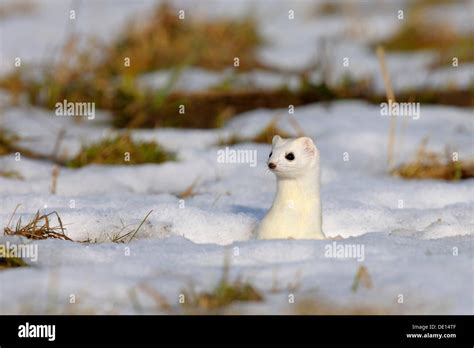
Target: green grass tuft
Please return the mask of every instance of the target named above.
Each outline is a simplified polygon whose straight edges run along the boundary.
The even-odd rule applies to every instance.
[[[8,178],[11,179],[24,180],[24,178],[21,174],[16,171],[12,170],[0,170],[0,177]]]
[[[186,300],[183,304],[183,308],[193,313],[204,313],[208,314],[217,313],[222,309],[232,304],[242,302],[260,302],[264,300],[264,298],[260,291],[255,288],[250,282],[243,282],[238,278],[233,281],[229,281],[229,275],[230,263],[228,254],[226,254],[223,267],[223,271],[221,279],[217,285],[209,292],[196,293],[193,289],[190,291],[183,291]]]
[[[108,165],[121,164],[130,165],[128,164],[162,163],[168,161],[172,161],[176,159],[175,155],[164,150],[160,145],[155,142],[144,142],[133,141],[128,133],[111,139],[105,139],[100,142],[83,148],[79,154],[73,159],[66,163],[67,167],[76,168],[91,164],[103,164]]]
[[[191,298],[190,302],[186,302],[186,307],[195,309],[199,311],[211,312],[227,306],[236,302],[259,302],[263,300],[263,297],[257,289],[254,286],[247,282],[242,282],[238,280],[232,282],[221,282],[210,292],[195,293],[187,294],[186,298]]]
[[[6,251],[5,255],[2,251],[2,255],[0,255],[0,270],[4,269],[22,267],[27,267],[28,265],[24,260],[20,258],[13,255],[9,250],[5,250],[2,245],[2,249],[1,247],[0,250],[4,250]]]

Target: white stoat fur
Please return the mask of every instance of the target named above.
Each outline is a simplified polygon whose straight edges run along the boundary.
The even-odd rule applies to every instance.
[[[261,222],[257,231],[259,239],[285,239],[289,238],[300,239],[325,239],[322,229],[322,217],[320,197],[320,158],[319,151],[310,137],[302,137],[294,139],[283,139],[277,135],[272,139],[272,149],[268,158],[267,165],[277,178],[277,192],[273,203],[267,214]]]

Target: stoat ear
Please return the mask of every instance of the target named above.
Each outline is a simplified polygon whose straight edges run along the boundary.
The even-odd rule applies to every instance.
[[[300,137],[299,139],[298,137],[298,142],[300,142],[304,149],[304,152],[309,154],[311,155],[315,155],[316,149],[316,147],[311,138],[307,137]]]
[[[281,141],[282,139],[279,135],[275,135],[272,140],[272,145],[275,145]]]

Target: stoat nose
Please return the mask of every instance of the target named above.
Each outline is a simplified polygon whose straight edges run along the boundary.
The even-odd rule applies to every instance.
[[[275,169],[276,168],[276,164],[275,164],[271,162],[269,164],[268,162],[268,167],[271,169]]]

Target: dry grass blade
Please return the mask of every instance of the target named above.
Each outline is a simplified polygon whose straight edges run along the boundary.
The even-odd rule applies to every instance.
[[[59,151],[61,147],[61,145],[66,135],[66,131],[63,127],[58,133],[54,146],[53,151],[50,158],[58,160]]]
[[[357,291],[360,285],[364,286],[366,288],[372,288],[372,280],[369,273],[367,268],[365,266],[361,265],[358,269],[353,282],[351,289],[354,293],[355,292]]]
[[[57,183],[60,172],[60,168],[56,163],[53,167],[52,174],[51,192],[51,194],[56,194],[57,192]]]
[[[395,102],[395,98],[393,90],[389,72],[386,64],[385,57],[385,52],[382,46],[377,46],[376,53],[378,57],[382,73],[387,100],[388,103]],[[390,169],[391,169],[394,162],[395,148],[396,117],[390,117],[390,126],[388,144],[388,165]]]
[[[171,311],[172,307],[168,302],[164,296],[157,291],[157,290],[145,283],[138,285],[138,289],[141,290],[150,296],[155,302],[158,310]]]
[[[119,237],[112,240],[113,242],[122,243],[127,236],[131,235],[130,239],[127,241],[129,242],[133,241],[132,240],[138,232],[149,216],[153,211],[154,210],[150,210],[141,222],[137,228]]]
[[[38,210],[32,220],[23,225],[21,217],[18,220],[13,229],[10,226],[13,215],[8,224],[4,229],[4,234],[9,235],[22,236],[31,239],[38,240],[52,238],[73,241],[68,237],[66,236],[64,227],[61,219],[58,213],[54,211],[48,214],[44,214],[40,215],[40,211]],[[50,222],[50,217],[55,215],[59,225],[53,226]],[[15,208],[15,213],[17,208]]]
[[[196,195],[197,195],[196,188],[199,182],[200,178],[201,177],[197,177],[188,188],[187,188],[183,191],[179,193],[178,194],[177,196],[182,199],[192,197]]]

